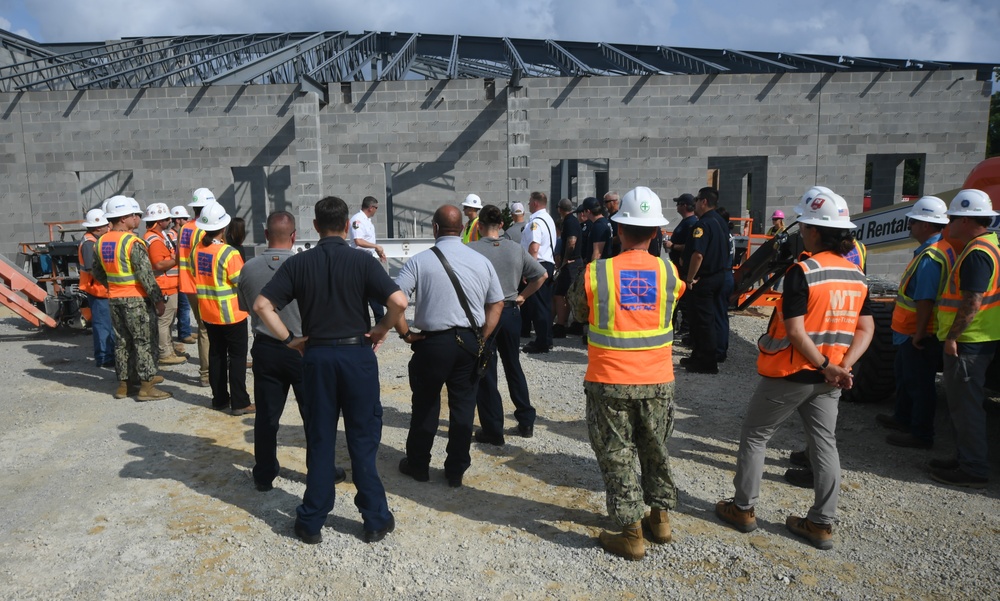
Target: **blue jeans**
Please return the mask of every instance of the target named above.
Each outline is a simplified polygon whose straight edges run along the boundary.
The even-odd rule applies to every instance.
[[[894,367],[896,382],[896,397],[894,413],[894,419],[897,423],[909,426],[913,436],[923,441],[932,443],[934,438],[934,422],[937,399],[935,384],[936,372],[941,364],[942,343],[932,336],[924,339],[924,350],[919,350],[913,346],[909,337],[905,343],[895,346],[896,350]]]
[[[178,338],[183,339],[191,336],[191,309],[187,294],[180,293],[178,297],[177,319],[178,323]]]
[[[92,312],[91,323],[93,336],[94,356],[98,367],[108,364],[115,364],[115,341],[109,303],[109,299],[97,297],[87,294],[88,304]]]

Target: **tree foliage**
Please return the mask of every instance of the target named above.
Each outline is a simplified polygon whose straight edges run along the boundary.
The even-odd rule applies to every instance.
[[[996,92],[991,96],[986,149],[986,159],[1000,154],[1000,92]]]

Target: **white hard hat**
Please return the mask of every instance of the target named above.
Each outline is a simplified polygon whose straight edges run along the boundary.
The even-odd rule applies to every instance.
[[[128,216],[135,213],[133,208],[131,199],[124,196],[116,196],[107,200],[105,204],[104,217],[108,219],[118,218]]]
[[[127,199],[127,197],[122,195],[116,195],[107,199],[102,203],[101,210],[106,213],[108,209],[109,204],[114,200]]]
[[[475,194],[469,194],[466,198],[462,205],[464,207],[468,207],[480,210],[483,206],[481,198]]]
[[[846,201],[838,194],[831,192],[821,192],[815,195],[809,205],[804,207],[802,216],[797,223],[837,229],[852,229],[856,227],[851,221]]]
[[[639,186],[626,193],[622,199],[619,210],[610,220],[621,224],[650,227],[661,227],[669,224],[668,220],[663,217],[661,200],[650,188]]]
[[[914,202],[911,209],[905,216],[912,220],[922,221],[930,223],[945,225],[948,223],[947,210],[947,204],[941,199],[934,196],[925,196]]]
[[[128,201],[132,209],[132,213],[142,216],[144,212],[141,206],[135,198],[129,196]]]
[[[833,193],[832,189],[822,186],[813,186],[803,194],[798,205],[793,207],[793,211],[798,215],[802,216],[805,210],[812,202],[816,195],[823,193]]]
[[[212,202],[203,208],[201,214],[196,221],[196,226],[200,229],[208,231],[217,231],[223,229],[230,223],[231,219],[223,206],[217,202]]]
[[[204,207],[213,202],[216,202],[216,196],[207,188],[200,188],[194,191],[192,201],[187,205],[190,207]]]
[[[170,216],[174,218],[185,218],[190,219],[190,215],[187,210],[183,205],[178,205],[170,209]]]
[[[87,212],[86,219],[82,225],[86,228],[93,228],[100,227],[110,224],[104,214],[103,210],[98,207]]]
[[[143,220],[147,222],[155,222],[170,218],[170,213],[166,203],[152,203],[147,208]]]
[[[954,197],[946,214],[950,216],[963,217],[996,217],[999,213],[993,209],[991,200],[988,194],[980,190],[974,189],[963,189]]]

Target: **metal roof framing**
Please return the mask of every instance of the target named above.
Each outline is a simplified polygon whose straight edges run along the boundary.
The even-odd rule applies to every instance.
[[[509,84],[516,88],[525,77],[582,77],[600,75],[709,74],[738,73],[831,72],[907,70],[973,69],[981,81],[989,80],[997,64],[888,59],[640,45],[371,31],[355,34],[341,31],[238,34],[137,38],[101,43],[38,44],[0,29],[0,46],[29,60],[0,67],[0,92],[44,90],[298,83],[308,90],[320,92],[326,84],[350,81],[479,78],[509,78]]]

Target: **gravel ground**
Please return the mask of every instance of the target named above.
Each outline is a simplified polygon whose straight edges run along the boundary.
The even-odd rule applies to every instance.
[[[442,471],[447,420],[443,415],[429,483],[418,483],[398,473],[408,422],[407,346],[393,337],[380,352],[384,429],[379,464],[398,529],[379,545],[364,544],[351,481],[337,486],[338,499],[318,546],[302,545],[292,534],[292,517],[304,488],[304,439],[296,411],[286,411],[280,436],[283,469],[273,491],[259,494],[252,485],[252,416],[234,417],[209,410],[206,390],[191,384],[198,369],[193,362],[163,372],[174,399],[144,404],[112,398],[114,374],[91,366],[89,333],[35,330],[11,316],[0,320],[0,380],[4,385],[0,426],[0,597],[7,599],[427,599],[598,599],[697,598],[990,599],[1000,590],[1000,472],[1000,417],[990,414],[994,469],[992,484],[980,492],[932,484],[923,466],[930,457],[947,454],[952,447],[942,404],[936,451],[898,449],[885,444],[873,416],[889,406],[843,404],[838,431],[844,472],[834,551],[817,551],[789,534],[782,525],[788,513],[808,510],[812,492],[783,484],[788,451],[803,447],[801,427],[792,420],[778,431],[769,447],[756,533],[742,534],[720,523],[712,513],[715,501],[731,495],[740,420],[756,382],[754,342],[767,324],[759,315],[734,316],[731,355],[719,376],[677,374],[677,424],[670,446],[681,501],[672,516],[674,543],[649,547],[644,562],[628,562],[603,553],[594,537],[610,524],[605,512],[602,482],[587,439],[581,384],[587,356],[577,337],[562,341],[551,354],[522,357],[539,417],[532,440],[509,435],[503,448],[473,444],[473,463],[460,490],[447,488]],[[347,455],[341,436],[337,454]]]

